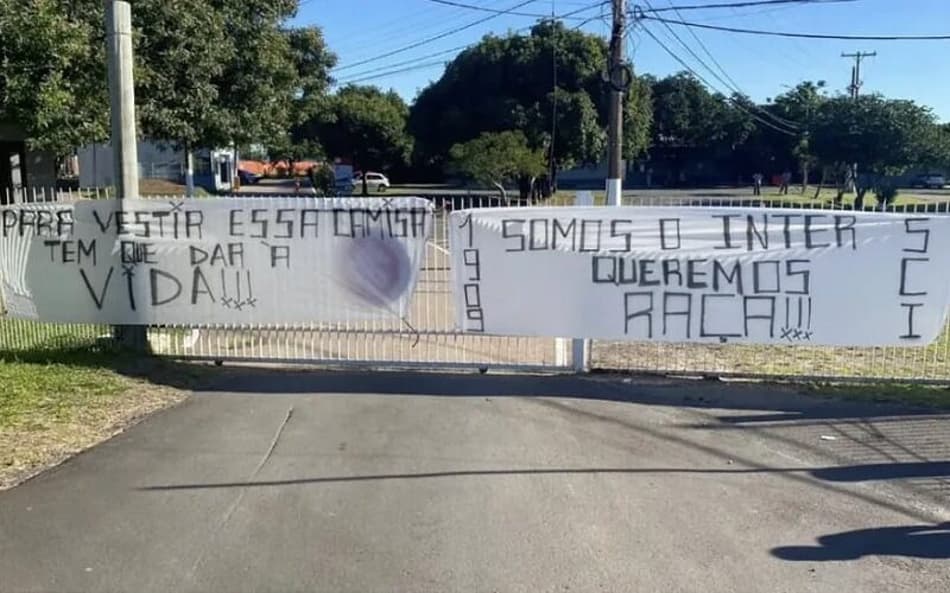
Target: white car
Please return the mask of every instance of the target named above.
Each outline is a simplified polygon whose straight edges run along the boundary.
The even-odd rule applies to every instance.
[[[389,180],[384,174],[369,171],[366,175],[366,180],[369,191],[385,192],[391,185]],[[351,182],[354,192],[358,192],[362,191],[363,180],[362,173],[355,173]]]
[[[913,186],[928,189],[941,189],[946,185],[946,181],[943,175],[937,174],[926,174],[924,175],[919,175],[915,180]]]

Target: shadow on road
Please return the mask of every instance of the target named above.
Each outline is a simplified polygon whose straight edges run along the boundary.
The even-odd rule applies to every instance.
[[[839,561],[856,560],[865,556],[899,556],[932,559],[950,559],[950,522],[940,524],[862,529],[819,537],[817,546],[788,546],[775,548],[771,551],[772,555],[780,559],[790,561]]]
[[[933,463],[904,463],[876,464],[812,469],[808,468],[720,468],[708,469],[686,468],[555,468],[466,470],[393,474],[330,476],[272,480],[157,485],[142,487],[141,491],[164,491],[305,485],[375,481],[434,479],[469,477],[529,476],[542,475],[644,475],[680,474],[689,475],[798,474],[833,482],[852,482],[927,477],[950,476],[950,462]]]
[[[855,482],[886,481],[922,492],[942,506],[950,489],[950,450],[944,437],[950,414],[896,404],[871,403],[809,397],[788,386],[676,380],[655,377],[491,375],[436,373],[347,371],[339,372],[234,366],[219,368],[107,351],[95,353],[86,349],[57,353],[56,362],[105,367],[156,383],[194,391],[199,398],[304,396],[309,397],[345,397],[367,395],[375,397],[426,396],[448,398],[518,398],[596,426],[635,431],[669,443],[705,453],[735,466],[705,469],[657,468],[645,470],[634,468],[537,468],[538,472],[623,473],[772,474],[838,492]],[[753,433],[784,449],[809,451],[820,459],[832,456],[831,467],[773,467],[735,450],[712,446],[702,431],[728,429]],[[601,412],[579,403],[586,400],[693,410],[694,420],[660,427],[628,422],[618,409],[603,408]],[[849,489],[848,495],[904,514],[920,522],[941,518],[917,512],[910,506]],[[19,353],[14,356],[41,364],[49,363],[48,353]],[[300,483],[318,483],[355,477],[300,476]],[[242,486],[236,481],[232,485],[195,484],[193,488]],[[360,479],[398,479],[384,476]],[[500,468],[484,468],[496,473]],[[426,474],[419,477],[443,477]]]
[[[364,370],[335,371],[277,367],[227,366],[223,368],[147,356],[98,345],[70,348],[11,351],[0,350],[0,359],[44,365],[52,363],[110,369],[129,376],[210,396],[218,394],[279,395],[297,394],[316,395],[383,394],[399,396],[561,398],[618,402],[708,410],[713,411],[712,422],[679,426],[683,428],[726,429],[772,423],[866,419],[886,422],[907,417],[923,420],[950,420],[950,412],[905,404],[810,397],[799,388],[772,384],[705,381],[648,376],[596,375],[548,375],[378,371]]]
[[[606,375],[486,375],[447,373],[331,371],[312,371],[232,367],[207,372],[207,380],[195,389],[204,393],[302,394],[354,394],[427,395],[445,397],[559,397],[717,410],[750,411],[746,414],[717,416],[716,420],[724,426],[769,422],[915,416],[950,420],[950,413],[927,408],[891,403],[866,402],[810,397],[793,387],[750,383],[730,383],[649,377],[626,377]]]
[[[950,461],[942,461],[938,462],[913,462],[899,463],[895,462],[834,467],[814,470],[810,474],[816,478],[827,481],[838,482],[858,482],[882,480],[934,478],[945,477],[950,477]]]

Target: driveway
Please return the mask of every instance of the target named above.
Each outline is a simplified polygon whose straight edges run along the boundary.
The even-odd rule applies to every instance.
[[[950,589],[950,414],[809,399],[784,389],[702,382],[555,377],[332,373],[225,370],[203,393],[0,497],[0,591],[156,591],[285,592],[454,591],[863,592],[944,592]]]

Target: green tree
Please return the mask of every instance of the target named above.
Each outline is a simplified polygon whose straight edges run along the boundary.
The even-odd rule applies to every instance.
[[[134,23],[139,32],[137,98],[143,135],[186,148],[262,142],[281,148],[279,156],[292,162],[319,151],[292,129],[316,111],[329,86],[329,70],[335,62],[318,28],[284,29],[283,24],[296,10],[297,0],[219,0],[213,3],[169,2],[165,0],[140,0],[133,11]]]
[[[919,165],[946,171],[950,169],[950,123],[945,123],[937,125],[933,128],[925,144],[922,157]]]
[[[273,141],[316,110],[329,85],[329,70],[335,61],[317,28],[285,29],[286,22],[296,11],[298,0],[215,0],[203,3],[180,0],[136,0],[132,9],[136,58],[136,99],[141,135],[185,147]],[[64,154],[79,146],[107,138],[108,105],[102,0],[0,0],[0,57],[4,66],[0,80],[0,118],[24,125],[32,146]]]
[[[669,162],[674,183],[685,181],[685,167],[691,162],[708,161],[722,168],[736,165],[733,155],[736,148],[745,142],[755,128],[749,113],[754,107],[749,99],[738,95],[728,99],[722,95],[710,93],[700,81],[686,71],[658,80],[652,80],[653,126],[651,156]]]
[[[775,114],[797,127],[796,133],[792,136],[780,135],[776,137],[782,147],[797,163],[802,175],[802,193],[806,191],[810,169],[818,162],[812,150],[809,128],[826,98],[823,92],[825,81],[806,81],[800,83],[785,93],[776,97],[770,107]],[[816,197],[821,189],[822,182],[816,193]]]
[[[939,131],[935,117],[929,109],[908,100],[891,100],[878,95],[862,95],[857,101],[843,95],[830,99],[821,105],[810,131],[811,146],[817,158],[824,164],[843,172],[853,162],[858,168],[856,207],[863,207],[865,193],[886,175],[899,174],[911,166],[925,162],[932,155]],[[839,201],[843,192],[842,185],[839,181]]]
[[[422,91],[411,109],[409,128],[416,140],[415,161],[422,167],[444,168],[449,149],[454,145],[479,137],[483,133],[522,130],[531,148],[543,151],[553,166],[552,186],[556,187],[556,171],[582,163],[595,163],[604,159],[609,89],[601,76],[607,55],[607,43],[598,36],[566,28],[562,23],[547,21],[536,24],[528,35],[486,36],[477,44],[460,53],[448,66],[440,79]],[[632,86],[625,101],[626,125],[625,157],[637,157],[647,146],[650,114],[647,86],[637,83]]]
[[[90,12],[101,14],[101,2],[94,0],[31,0],[0,0],[0,84],[0,120],[23,125],[31,147],[52,152],[61,157],[81,144],[104,139],[107,134],[107,112],[104,108],[108,103],[105,62],[105,37],[101,18],[98,22],[84,17]]]
[[[340,89],[328,98],[325,108],[317,113],[313,119],[302,127],[301,135],[317,139],[331,157],[350,159],[357,168],[365,173],[371,169],[386,170],[406,164],[412,149],[412,140],[407,131],[408,107],[395,91],[385,92],[373,86],[350,85]],[[362,188],[364,195],[369,192],[364,174]]]
[[[226,135],[225,121],[218,102],[219,90],[214,80],[224,71],[225,65],[232,57],[232,46],[228,41],[223,12],[198,3],[142,0],[134,5],[132,13],[135,32],[136,80],[136,107],[140,133],[144,137],[182,147],[187,152],[201,145],[221,145]]]
[[[238,143],[262,142],[271,145],[283,145],[290,141],[307,144],[300,127],[316,113],[325,108],[330,81],[329,72],[336,62],[336,57],[328,48],[319,28],[282,29],[276,20],[267,30],[249,34],[245,29],[255,29],[254,18],[240,19],[229,34],[246,42],[237,44],[235,56],[216,83],[221,93],[221,103],[227,113],[230,138]],[[308,152],[313,148],[312,143],[296,152]]]
[[[504,201],[508,200],[505,184],[523,177],[534,178],[542,174],[545,170],[544,154],[539,150],[530,148],[524,134],[520,131],[484,132],[477,138],[464,143],[457,144],[450,149],[451,167],[459,173],[479,182],[493,185],[498,189]]]

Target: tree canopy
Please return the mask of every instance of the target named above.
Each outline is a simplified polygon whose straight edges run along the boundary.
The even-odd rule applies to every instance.
[[[524,177],[532,178],[541,175],[545,170],[544,154],[539,150],[530,148],[524,134],[519,131],[505,131],[503,132],[485,132],[478,137],[465,143],[457,144],[450,149],[451,166],[453,170],[473,180],[493,185],[499,189],[503,198],[507,198],[505,183]]]
[[[132,10],[136,61],[136,100],[142,136],[182,145],[217,145],[270,140],[311,114],[330,85],[329,70],[335,62],[318,28],[286,29],[284,24],[296,11],[298,0],[216,0],[212,2],[187,2],[179,0],[136,0]],[[22,124],[32,145],[62,154],[88,142],[106,138],[108,106],[102,0],[0,0],[0,56],[5,64],[0,82],[0,118]]]
[[[567,168],[577,164],[599,162],[605,154],[609,87],[601,78],[607,54],[607,43],[598,36],[566,28],[562,23],[546,21],[536,24],[528,35],[487,36],[478,43],[460,53],[448,66],[440,79],[422,91],[411,109],[409,127],[416,141],[416,160],[423,164],[442,166],[451,146],[479,137],[482,133],[522,130],[530,148],[550,153],[553,144],[554,169]],[[625,153],[629,159],[640,154],[647,147],[650,114],[648,88],[638,83],[631,88],[625,103],[626,123]]]
[[[853,163],[863,175],[858,178],[858,201],[862,200],[865,192],[880,176],[901,173],[912,165],[925,163],[932,154],[940,139],[940,129],[933,114],[928,108],[920,106],[911,101],[886,99],[879,95],[863,95],[856,100],[842,96],[829,99],[821,104],[810,130],[811,143],[815,156],[822,162],[840,169]]]
[[[90,11],[101,16],[102,3],[95,0],[77,0],[73,2],[58,0],[37,0],[29,3],[18,0],[0,0],[0,62],[3,66],[0,76],[0,120],[17,123],[22,126],[32,146],[62,154],[84,143],[104,138],[107,133],[107,113],[103,106],[108,106],[105,60],[105,35],[101,19],[87,18]]]
[[[328,97],[323,106],[298,133],[301,137],[316,138],[329,156],[350,159],[358,170],[386,170],[407,164],[412,148],[412,140],[407,131],[408,107],[398,94],[393,91],[385,92],[373,86],[347,85]]]

